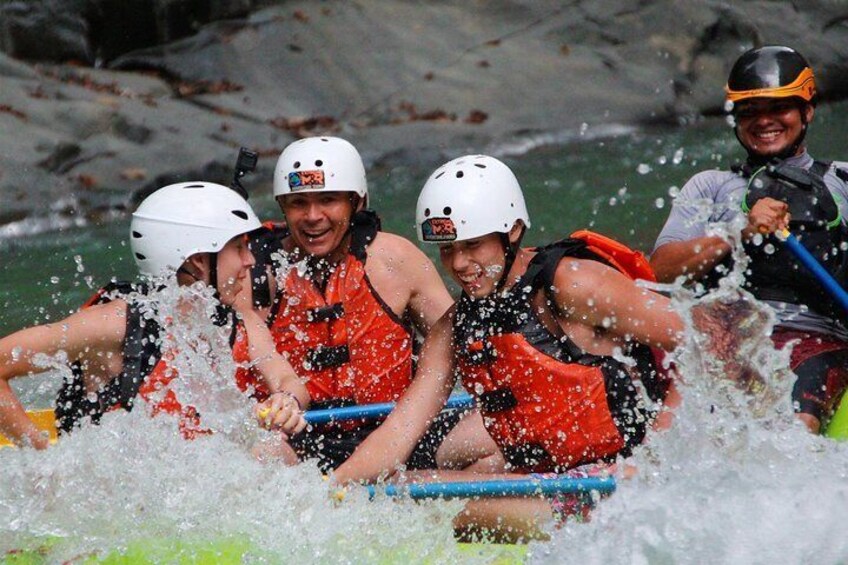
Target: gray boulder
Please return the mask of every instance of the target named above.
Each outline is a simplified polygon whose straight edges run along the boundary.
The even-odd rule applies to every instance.
[[[0,47],[17,58],[0,57],[0,223],[36,214],[53,213],[95,218],[128,210],[140,196],[169,181],[196,178],[228,182],[239,145],[260,151],[260,179],[268,180],[277,154],[295,137],[327,133],[343,135],[359,146],[370,165],[418,164],[428,166],[464,151],[519,152],[535,144],[610,133],[644,123],[682,123],[722,111],[724,83],[732,61],[747,48],[768,43],[792,44],[808,57],[816,71],[823,100],[848,96],[848,4],[826,0],[725,2],[720,0],[577,1],[566,4],[551,0],[497,0],[481,4],[450,0],[424,3],[399,0],[371,0],[367,2],[140,0],[44,0],[26,3],[0,0]],[[86,61],[101,68],[27,63],[20,61]],[[50,39],[45,46],[33,40],[41,34]]]

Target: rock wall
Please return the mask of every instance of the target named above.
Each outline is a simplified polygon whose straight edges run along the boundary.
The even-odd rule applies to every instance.
[[[615,0],[556,2],[548,0],[337,1],[44,0],[0,2],[0,155],[0,224],[50,212],[90,217],[130,208],[139,197],[167,182],[198,177],[227,183],[240,144],[259,150],[263,176],[268,177],[278,152],[295,137],[330,132],[352,139],[372,164],[414,160],[436,161],[460,150],[482,150],[515,137],[614,124],[680,123],[722,110],[722,87],[732,61],[746,48],[771,43],[793,45],[808,57],[816,71],[823,99],[842,99],[848,92],[848,4],[831,0],[725,2],[712,0]]]

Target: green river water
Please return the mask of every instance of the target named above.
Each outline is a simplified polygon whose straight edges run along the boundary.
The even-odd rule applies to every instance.
[[[631,128],[620,135],[598,137],[589,129],[568,143],[542,145],[520,156],[510,151],[501,158],[514,170],[523,187],[533,225],[526,239],[528,244],[544,243],[586,226],[648,252],[669,210],[674,187],[681,187],[692,174],[706,168],[726,167],[744,157],[729,127],[723,118],[711,118],[692,125],[680,127]],[[135,271],[126,240],[129,218],[98,225],[63,229],[35,235],[0,239],[0,336],[25,326],[60,318],[75,309],[97,288],[114,276],[123,279],[133,278]],[[434,164],[418,167],[401,167],[368,171],[372,205],[381,213],[384,229],[414,239],[414,208],[418,193]],[[848,160],[848,102],[819,107],[809,139],[812,154],[821,159]],[[262,218],[279,218],[279,212],[270,196],[270,184],[250,183],[250,176],[244,182],[253,195],[251,200]]]

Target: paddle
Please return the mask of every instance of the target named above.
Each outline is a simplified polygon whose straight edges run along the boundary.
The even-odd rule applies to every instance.
[[[387,485],[383,487],[367,486],[371,499],[381,493],[391,497],[408,497],[414,499],[443,498],[462,498],[485,497],[489,498],[508,497],[522,497],[560,494],[579,494],[594,491],[604,494],[613,493],[616,487],[615,479],[611,477],[602,478],[598,477],[574,478],[563,477],[551,479],[507,479],[461,482],[447,482],[419,483],[403,485]]]
[[[361,419],[369,419],[385,417],[394,409],[395,403],[370,404],[308,411],[303,414],[309,424],[323,424],[327,423]],[[472,397],[467,394],[458,394],[450,397],[445,405],[445,409],[465,408],[473,406],[474,402]]]
[[[824,288],[840,305],[848,313],[848,294],[830,274],[800,242],[787,229],[777,234],[778,236],[796,257],[810,272]]]
[[[311,424],[320,424],[361,419],[381,418],[388,415],[395,408],[395,403],[380,403],[376,404],[363,405],[308,411],[304,414],[306,420]],[[53,410],[49,409],[28,411],[27,415],[35,422],[39,429],[49,431],[51,435],[51,443],[55,443],[56,439],[55,417]],[[473,406],[473,398],[466,394],[458,394],[449,398],[445,406],[449,409],[464,408]],[[11,446],[12,442],[0,434],[0,447]]]

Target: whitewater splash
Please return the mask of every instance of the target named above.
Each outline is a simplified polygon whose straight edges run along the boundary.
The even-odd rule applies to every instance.
[[[646,444],[636,449],[631,462],[639,470],[633,479],[619,478],[616,494],[599,505],[588,524],[570,523],[551,531],[551,542],[533,544],[532,562],[563,563],[699,564],[704,563],[808,563],[835,564],[848,562],[848,538],[843,531],[848,518],[847,444],[810,434],[795,418],[791,406],[791,391],[795,378],[788,368],[790,350],[774,351],[769,336],[775,319],[773,313],[739,288],[748,262],[740,245],[733,250],[735,266],[717,289],[700,297],[678,285],[665,288],[673,291],[674,308],[687,321],[687,342],[670,357],[678,372],[683,404],[675,410],[674,424],[669,430],[651,433]],[[699,320],[705,312],[726,326],[736,352],[728,364],[718,363],[707,347]],[[710,233],[727,237],[739,227],[725,226]],[[728,379],[730,375],[743,375],[739,380]]]
[[[274,440],[249,417],[252,402],[236,390],[231,377],[234,368],[226,342],[227,329],[210,328],[207,321],[215,307],[207,288],[166,289],[155,306],[167,328],[173,345],[182,352],[173,359],[180,374],[178,395],[196,407],[216,434],[185,442],[172,416],[147,417],[143,410],[107,413],[101,426],[80,429],[46,451],[0,449],[0,550],[44,547],[47,562],[61,562],[123,550],[151,539],[242,540],[245,562],[486,562],[490,557],[460,552],[453,536],[452,519],[461,506],[459,501],[412,502],[381,499],[369,501],[364,491],[350,490],[341,502],[313,463],[292,467],[257,462],[251,451],[257,442]],[[570,523],[550,530],[551,541],[530,544],[529,562],[568,563],[840,563],[848,559],[848,541],[841,528],[848,518],[848,484],[844,462],[848,446],[809,434],[794,420],[788,398],[793,379],[786,370],[787,352],[775,353],[767,336],[774,318],[738,290],[744,258],[719,290],[702,297],[672,286],[676,307],[688,322],[688,343],[672,356],[680,376],[683,399],[670,430],[650,434],[647,444],[637,449],[632,461],[639,471],[633,479],[618,478],[618,492],[598,505],[589,523]],[[732,368],[716,364],[699,331],[699,309],[738,331]],[[728,370],[749,375],[740,385],[726,378]],[[180,324],[173,325],[178,304],[182,304]]]
[[[442,562],[460,559],[450,520],[462,506],[459,502],[422,504],[385,499],[369,501],[365,489],[348,491],[340,502],[337,489],[324,480],[314,463],[289,468],[277,463],[260,463],[251,453],[258,442],[274,442],[276,435],[259,428],[250,413],[254,402],[237,390],[232,376],[235,370],[227,341],[229,328],[211,327],[208,322],[216,303],[207,287],[167,287],[149,296],[136,296],[144,312],[163,324],[166,347],[178,351],[171,362],[181,377],[174,381],[176,396],[199,411],[203,425],[216,433],[185,442],[179,433],[175,416],[148,417],[142,402],[131,412],[117,411],[105,415],[100,426],[86,426],[66,437],[46,451],[0,449],[0,555],[19,549],[40,550],[51,563],[104,555],[160,539],[212,540],[235,539],[245,547],[243,559],[249,562],[311,562],[320,560],[370,563],[380,559]]]
[[[848,540],[843,532],[848,515],[848,487],[845,464],[848,446],[811,434],[793,418],[789,397],[792,381],[786,370],[786,354],[770,355],[768,343],[752,354],[751,362],[764,377],[764,387],[753,398],[716,374],[697,344],[690,344],[674,357],[684,382],[681,386],[684,402],[676,411],[674,426],[669,430],[651,435],[647,444],[637,449],[632,462],[639,469],[636,478],[619,481],[617,493],[598,507],[590,524],[569,524],[553,533],[551,543],[537,546],[535,555],[539,562],[562,562],[563,554],[572,563],[831,563],[844,563],[848,556]],[[728,295],[708,298],[713,304],[733,298]]]

